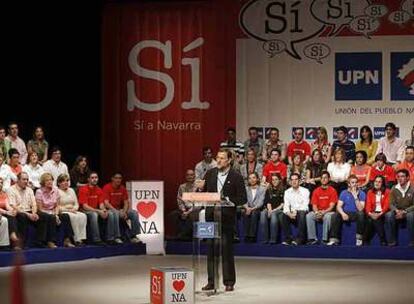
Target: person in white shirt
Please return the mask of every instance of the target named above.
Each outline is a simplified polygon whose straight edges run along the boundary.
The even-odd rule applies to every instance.
[[[305,188],[300,186],[300,175],[296,173],[293,173],[290,178],[290,182],[292,187],[285,191],[284,198],[283,215],[282,222],[282,226],[284,233],[285,239],[281,244],[288,245],[294,245],[303,244],[306,240],[306,215],[309,209],[310,194],[309,190]],[[298,227],[298,235],[295,241],[293,239],[290,224],[295,223]]]
[[[44,171],[48,173],[53,174],[52,175],[54,179],[54,184],[56,187],[58,178],[61,174],[65,174],[69,175],[68,167],[65,163],[61,161],[61,151],[59,147],[53,147],[51,153],[51,159],[45,162],[43,166]]]
[[[12,180],[14,183],[17,179],[16,175],[13,173],[9,165],[6,164],[5,165],[3,156],[0,153],[0,176],[3,180],[3,190],[6,191],[10,188]]]
[[[333,162],[329,163],[327,169],[330,175],[331,179],[332,185],[335,189],[339,195],[343,190],[347,189],[348,185],[347,180],[350,175],[352,166],[344,160],[346,160],[345,152],[342,148],[338,148],[334,151],[333,158]]]
[[[11,124],[10,122],[8,128],[9,134],[6,138],[10,141],[11,145],[11,148],[15,148],[19,152],[20,156],[19,160],[21,165],[22,165],[26,164],[28,155],[25,142],[18,136],[18,132],[19,132],[17,123],[12,122]]]
[[[385,136],[380,139],[378,148],[376,153],[377,155],[381,153],[385,154],[386,157],[389,164],[393,165],[395,168],[403,160],[404,150],[404,141],[401,139],[396,137],[396,132],[397,128],[395,124],[390,122],[385,125]]]
[[[257,228],[261,210],[264,204],[264,200],[266,191],[266,188],[260,185],[260,180],[259,175],[255,172],[249,174],[248,179],[248,186],[246,186],[247,202],[243,206],[243,214],[245,233],[245,242],[256,242]]]
[[[34,191],[39,188],[41,187],[40,184],[40,179],[41,175],[45,172],[43,168],[39,163],[37,152],[32,151],[29,157],[29,163],[27,164],[23,167],[22,171],[27,173],[29,177],[29,187],[31,187]]]
[[[195,169],[195,179],[198,180],[203,180],[204,178],[205,173],[209,170],[216,167],[217,166],[217,162],[213,159],[212,149],[209,147],[204,147],[203,150],[203,160],[196,164]]]

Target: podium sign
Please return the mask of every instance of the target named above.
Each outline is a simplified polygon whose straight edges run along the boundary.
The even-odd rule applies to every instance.
[[[172,267],[157,267],[151,269],[150,278],[150,304],[169,304],[176,303],[191,304],[195,303],[194,298],[194,274],[192,269]]]
[[[194,233],[194,237],[197,239],[211,239],[218,238],[219,236],[218,223],[216,222],[195,222],[194,225],[195,226]]]
[[[164,183],[161,181],[128,181],[126,184],[129,195],[132,210],[137,211],[139,216],[140,231],[139,238],[142,242],[146,244],[146,250],[147,254],[165,254],[164,243]]]

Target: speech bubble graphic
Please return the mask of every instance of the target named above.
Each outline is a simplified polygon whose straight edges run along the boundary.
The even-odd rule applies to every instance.
[[[370,17],[371,16],[358,16],[354,18],[350,24],[350,28],[353,32],[358,33],[363,35],[367,38],[370,39],[369,33],[370,34],[376,31],[380,26],[380,22],[378,19]]]
[[[270,58],[274,57],[275,55],[280,53],[286,50],[287,47],[285,42],[281,40],[270,40],[272,41],[267,41],[263,43],[263,50],[268,54]]]
[[[392,23],[401,25],[407,22],[411,19],[411,15],[406,11],[395,11],[391,13],[390,13],[388,17],[389,21]]]
[[[311,16],[310,9],[312,0],[299,0],[295,1],[289,0],[252,0],[245,4],[240,11],[239,20],[240,26],[243,31],[247,35],[263,42],[275,40],[283,41],[286,46],[285,50],[288,54],[297,59],[301,59],[299,54],[294,45],[312,38],[321,33],[325,26]]]
[[[405,0],[402,4],[401,9],[402,7],[402,10],[407,12],[412,16],[410,17],[414,17],[414,0]]]
[[[384,5],[374,4],[365,8],[365,15],[375,18],[380,18],[384,16],[388,13],[388,8]]]
[[[311,12],[314,17],[315,18],[324,24],[331,26],[333,27],[329,36],[334,36],[340,32],[344,27],[349,25],[354,18],[365,14],[365,8],[370,5],[369,0],[313,0],[311,7]]]
[[[311,43],[304,48],[304,55],[309,58],[321,64],[323,63],[322,60],[323,59],[327,57],[328,57],[331,52],[331,50],[328,45],[321,43]]]

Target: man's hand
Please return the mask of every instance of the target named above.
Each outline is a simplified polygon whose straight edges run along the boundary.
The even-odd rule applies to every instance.
[[[343,220],[344,221],[348,221],[349,220],[349,216],[345,213],[342,213],[341,216]]]
[[[121,218],[126,220],[127,218],[127,214],[124,210],[120,210],[119,214],[120,212],[120,216]]]
[[[107,210],[105,209],[103,210],[99,210],[98,213],[101,217],[101,218],[106,219],[108,216],[109,215]]]
[[[38,214],[29,213],[28,216],[31,221],[35,222],[39,220],[39,218]]]

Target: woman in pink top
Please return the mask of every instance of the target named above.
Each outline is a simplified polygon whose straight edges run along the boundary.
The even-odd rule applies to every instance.
[[[366,152],[362,150],[360,150],[356,152],[356,160],[355,165],[352,166],[351,171],[351,175],[353,174],[357,176],[358,180],[358,186],[361,190],[366,192],[369,186],[371,170],[371,166],[367,165],[367,159],[368,157]]]
[[[49,173],[44,173],[40,178],[40,182],[41,188],[37,190],[35,196],[38,207],[38,216],[45,219],[47,227],[43,236],[42,241],[47,243],[47,247],[52,248],[56,248],[56,226],[58,225],[63,227],[64,231],[64,247],[74,247],[71,241],[73,237],[73,232],[70,224],[70,220],[68,214],[59,214],[59,203],[60,197],[58,188],[53,185],[53,176]]]
[[[22,245],[19,245],[20,241],[17,235],[17,222],[16,217],[17,213],[9,204],[9,199],[7,193],[3,191],[3,178],[0,177],[0,217],[3,217],[7,219],[8,231],[12,249],[15,250],[20,250]]]

